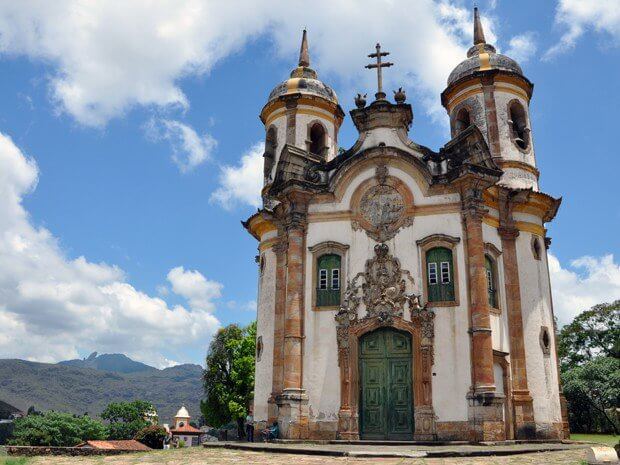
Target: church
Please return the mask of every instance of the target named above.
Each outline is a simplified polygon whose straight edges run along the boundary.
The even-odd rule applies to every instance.
[[[242,225],[259,241],[259,266],[256,375],[254,417],[258,428],[278,421],[281,438],[330,440],[481,441],[566,438],[568,434],[567,412],[559,381],[547,248],[551,244],[544,225],[555,217],[561,200],[540,190],[529,107],[534,87],[517,63],[486,42],[478,10],[474,9],[474,45],[449,76],[440,100],[449,115],[451,139],[437,152],[408,138],[414,115],[401,88],[390,102],[382,87],[382,71],[391,65],[378,43],[367,68],[377,73],[378,90],[372,103],[359,93],[349,114],[360,136],[349,150],[339,149],[338,132],[345,116],[336,95],[311,66],[307,35],[303,33],[299,62],[289,78],[274,88],[260,114],[265,131],[263,206]]]

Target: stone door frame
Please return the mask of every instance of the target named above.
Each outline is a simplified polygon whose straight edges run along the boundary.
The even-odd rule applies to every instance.
[[[414,431],[412,440],[436,440],[435,418],[432,403],[432,379],[433,351],[433,339],[424,336],[422,329],[423,319],[416,315],[412,315],[412,322],[396,316],[386,319],[382,315],[361,319],[352,324],[338,328],[338,356],[340,371],[341,404],[339,409],[338,438],[345,440],[359,440],[359,410],[360,406],[359,397],[360,388],[359,359],[359,341],[362,336],[384,326],[410,334],[412,347],[412,366],[413,410]]]

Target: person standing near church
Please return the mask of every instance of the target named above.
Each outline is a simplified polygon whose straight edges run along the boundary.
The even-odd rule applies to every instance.
[[[254,424],[252,408],[250,408],[246,417],[246,433],[247,441],[250,442],[254,442]]]

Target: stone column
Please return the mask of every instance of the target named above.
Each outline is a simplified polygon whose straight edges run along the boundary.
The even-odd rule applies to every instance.
[[[507,224],[498,228],[502,243],[503,260],[510,348],[510,362],[512,382],[512,400],[514,412],[513,416],[515,435],[515,439],[534,439],[536,434],[533,411],[533,401],[528,388],[525,350],[524,345],[522,309],[521,305],[519,276],[516,247],[516,242],[519,232],[512,224]]]
[[[278,400],[279,411],[278,419],[283,439],[303,439],[308,437],[308,400],[303,387],[303,348],[304,332],[303,328],[304,312],[304,291],[305,239],[307,220],[307,197],[302,194],[289,194],[289,202],[286,214],[285,225],[287,232],[287,269],[286,292],[284,323],[284,365],[283,390]]]
[[[290,96],[286,98],[285,106],[286,104],[286,144],[292,145],[296,145],[296,133],[297,125],[296,121],[297,105],[297,96]]]
[[[277,397],[282,393],[283,387],[284,347],[284,320],[286,297],[286,263],[287,241],[286,234],[284,230],[279,231],[280,240],[273,248],[276,258],[275,308],[274,309],[274,335],[272,393],[268,401],[268,421],[270,425],[278,419]]]
[[[499,133],[495,98],[494,93],[494,76],[482,76],[482,84],[487,130],[488,145],[493,158],[501,157]]]
[[[482,222],[486,210],[483,206],[482,194],[478,187],[467,186],[462,190],[463,208],[462,213],[467,241],[466,247],[470,312],[470,325],[472,360],[472,391],[468,394],[469,408],[470,438],[475,441],[504,440],[504,425],[502,417],[503,398],[496,396],[493,369],[493,350],[487,289]]]

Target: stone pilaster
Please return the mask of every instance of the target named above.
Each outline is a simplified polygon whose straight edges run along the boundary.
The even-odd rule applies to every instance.
[[[278,419],[278,415],[277,398],[282,392],[284,384],[284,319],[286,299],[286,270],[287,248],[286,231],[280,230],[280,240],[273,248],[276,258],[276,273],[275,296],[274,321],[274,339],[272,392],[268,402],[268,420],[270,425]]]
[[[277,401],[279,409],[278,420],[283,438],[292,439],[303,439],[308,437],[308,400],[303,387],[303,345],[304,333],[303,329],[304,311],[304,276],[305,240],[307,221],[307,195],[300,193],[293,193],[288,195],[288,203],[284,220],[287,236],[287,247],[286,256],[287,270],[285,312],[284,319],[284,363],[283,390]]]
[[[510,348],[510,361],[512,384],[512,398],[515,439],[535,439],[536,431],[533,409],[533,400],[530,394],[528,386],[521,298],[516,242],[519,232],[515,226],[512,216],[513,203],[518,200],[507,189],[500,189],[499,196],[499,205],[500,225],[498,231],[502,244],[504,275]]]
[[[500,141],[499,134],[496,105],[494,91],[494,76],[484,76],[482,79],[482,86],[486,119],[488,144],[491,154],[494,158],[501,157]]]
[[[514,226],[500,226],[498,230],[502,243],[504,274],[506,297],[508,326],[510,345],[510,362],[512,382],[512,401],[514,413],[513,418],[514,423],[515,439],[535,439],[536,430],[534,420],[533,401],[528,388],[526,360],[524,341],[522,311],[516,244],[519,232]]]
[[[483,206],[481,190],[470,185],[462,188],[462,200],[463,204],[462,215],[465,227],[470,311],[470,325],[472,360],[472,390],[468,395],[470,439],[476,441],[504,440],[503,397],[496,395],[493,368],[493,351],[487,288],[487,282],[484,258],[484,246],[482,226],[482,219],[487,210]]]
[[[286,143],[290,145],[295,145],[296,139],[296,133],[297,125],[296,121],[297,103],[297,98],[293,97],[289,97],[286,101]]]

